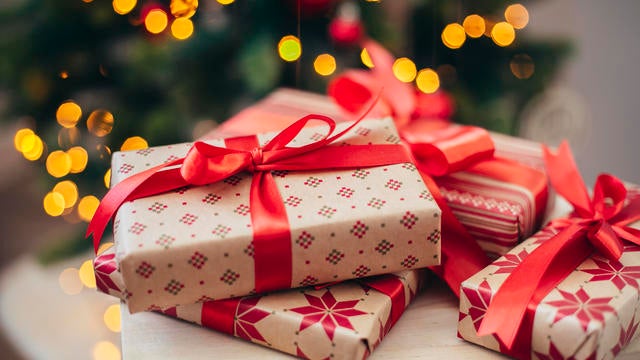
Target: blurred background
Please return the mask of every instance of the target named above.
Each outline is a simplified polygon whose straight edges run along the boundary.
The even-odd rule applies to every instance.
[[[587,183],[591,184],[599,172],[606,171],[640,184],[640,166],[635,158],[640,151],[634,132],[640,130],[634,108],[639,80],[640,3],[636,1],[546,0],[516,2],[497,0],[456,1],[440,0],[234,0],[6,0],[0,3],[0,181],[1,239],[0,248],[0,352],[11,358],[119,358],[117,304],[96,292],[90,265],[90,242],[81,236],[100,199],[107,190],[111,152],[192,140],[281,86],[324,94],[330,80],[348,68],[366,68],[369,64],[360,42],[367,37],[379,42],[398,58],[393,72],[399,80],[413,84],[427,106],[420,115],[479,125],[492,130],[556,144],[563,138],[569,139]],[[44,325],[62,329],[55,334],[44,330],[29,332]],[[32,324],[35,308],[43,312],[40,324]],[[16,310],[21,297],[32,302]],[[45,290],[57,296],[42,300]]]

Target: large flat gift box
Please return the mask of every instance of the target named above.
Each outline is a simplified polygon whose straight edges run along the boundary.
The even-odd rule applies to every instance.
[[[285,210],[290,236],[276,244],[283,248],[274,253],[272,245],[258,247],[253,235],[254,221],[252,205],[252,174],[242,171],[215,183],[182,188],[166,193],[140,198],[124,203],[117,212],[114,223],[115,255],[127,292],[126,302],[132,312],[170,307],[181,304],[246,295],[258,291],[258,282],[269,284],[271,288],[290,288],[437,265],[440,257],[440,211],[413,163],[401,161],[390,165],[313,171],[275,171],[271,172]],[[157,165],[185,157],[192,144],[188,143],[113,154],[112,181],[115,186],[123,180]],[[397,144],[398,139],[393,122],[389,119],[363,121],[338,140],[341,154],[347,155],[351,146],[356,147],[360,144]],[[302,146],[321,139],[327,127],[303,128],[291,146]],[[207,140],[208,144],[222,148],[236,140]],[[258,141],[262,146],[274,137],[275,132],[257,136]],[[349,123],[339,123],[338,130],[345,129]],[[264,265],[258,269],[258,260]]]
[[[540,144],[532,141],[496,133],[491,133],[491,138],[495,146],[495,157],[514,161],[488,165],[482,164],[454,174],[434,178],[441,192],[454,214],[487,253],[502,255],[518,243],[530,236],[538,229],[545,212],[553,206],[553,197],[547,197],[546,179]],[[310,113],[324,114],[340,121],[347,121],[349,118],[329,97],[304,91],[283,88],[275,91],[262,100],[223,123],[204,138],[225,135],[244,135],[255,129],[272,131],[284,128],[300,117]],[[423,129],[412,130],[411,123],[405,130],[405,135],[420,136]],[[519,174],[522,181],[513,181],[513,177],[508,174]]]

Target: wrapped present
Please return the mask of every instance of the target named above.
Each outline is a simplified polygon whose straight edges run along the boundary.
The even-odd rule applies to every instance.
[[[640,192],[637,187],[626,185],[610,175],[601,175],[595,185],[593,199],[589,198],[566,145],[560,147],[558,156],[548,155],[549,175],[556,190],[574,206],[575,212],[567,218],[556,219],[535,235],[463,283],[460,300],[459,336],[469,341],[520,359],[612,359],[640,333],[636,330],[640,325],[640,230]]]
[[[128,293],[127,302],[132,312],[192,303],[206,299],[219,299],[393,272],[438,264],[440,257],[440,211],[404,148],[397,144],[397,134],[390,119],[337,124],[338,133],[326,135],[326,127],[303,127],[310,117],[305,117],[281,133],[152,148],[113,154],[112,180],[115,184],[101,203],[89,228],[99,238],[103,228],[118,208],[114,223],[115,255]],[[333,127],[334,123],[326,117],[315,116]],[[291,141],[296,147],[285,147]]]
[[[321,288],[307,287],[294,290],[215,301],[207,301],[173,307],[159,311],[169,316],[178,318],[299,357],[313,359],[362,359],[372,352],[395,323],[418,290],[426,273],[419,270],[409,270],[403,272],[349,281]],[[118,270],[112,247],[98,256],[94,261],[97,284],[101,290],[118,297],[125,298],[130,295],[123,289],[122,277]]]

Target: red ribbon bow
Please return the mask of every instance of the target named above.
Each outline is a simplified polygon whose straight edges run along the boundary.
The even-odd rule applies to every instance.
[[[256,291],[260,292],[291,287],[291,243],[289,225],[284,205],[271,172],[275,170],[323,170],[378,166],[408,162],[412,161],[404,146],[384,144],[354,145],[343,147],[332,144],[359,123],[366,113],[341,132],[333,134],[336,124],[331,118],[320,115],[309,115],[300,119],[282,131],[264,146],[260,148],[256,136],[225,139],[227,148],[213,146],[203,142],[196,142],[184,158],[151,168],[126,179],[112,188],[103,199],[88,228],[87,235],[94,234],[94,247],[97,251],[101,237],[109,221],[124,202],[161,193],[189,185],[200,185],[216,182],[245,170],[253,172],[250,194],[251,221],[254,235]],[[329,126],[327,133],[318,141],[299,147],[287,146],[311,120],[320,120]]]
[[[624,240],[640,245],[640,231],[629,227],[630,223],[640,220],[640,196],[626,203],[627,190],[622,182],[612,175],[603,174],[598,177],[595,185],[593,198],[590,198],[567,143],[563,142],[554,156],[545,146],[544,153],[550,179],[556,191],[573,205],[575,212],[568,218],[553,221],[551,225],[563,228],[560,232],[537,248],[521,262],[505,281],[492,299],[478,332],[479,336],[495,334],[504,349],[509,355],[524,359],[530,358],[533,323],[536,307],[545,297],[554,288],[592,254],[594,250],[612,260],[618,260],[622,253]]]

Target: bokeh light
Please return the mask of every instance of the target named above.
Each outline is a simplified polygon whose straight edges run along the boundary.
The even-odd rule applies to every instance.
[[[127,151],[144,149],[148,148],[148,145],[147,141],[143,138],[139,136],[134,136],[126,139],[121,146],[120,150],[123,151]]]
[[[63,148],[68,148],[79,142],[81,136],[80,131],[77,127],[73,127],[69,128],[61,128],[58,133],[58,145]]]
[[[438,74],[433,69],[427,68],[421,70],[418,73],[416,79],[416,84],[419,90],[425,93],[429,94],[433,93],[439,89],[440,85],[440,80]]]
[[[61,104],[58,108],[56,112],[56,118],[58,123],[63,127],[68,128],[75,127],[79,120],[82,114],[81,106],[72,101],[68,101]]]
[[[504,14],[506,20],[510,24],[516,29],[523,29],[528,24],[529,20],[529,14],[526,8],[521,4],[512,4],[507,7]]]
[[[93,360],[121,360],[121,355],[120,351],[117,346],[112,343],[108,341],[100,341],[94,346],[93,351]]]
[[[301,55],[302,51],[300,40],[296,37],[292,35],[287,35],[282,37],[278,45],[278,51],[280,58],[286,61],[291,62],[298,60]]]
[[[476,14],[473,14],[466,17],[463,22],[463,27],[467,35],[472,38],[479,38],[484,34],[485,30],[485,23],[484,19],[480,16]]]
[[[53,193],[57,193],[63,196],[64,206],[67,209],[72,207],[76,204],[78,197],[78,189],[76,184],[72,181],[68,180],[64,180],[56,184],[53,189]]]
[[[417,72],[415,63],[411,60],[405,57],[401,58],[398,58],[394,63],[392,67],[393,72],[396,78],[401,81],[406,83],[411,82],[415,79]]]
[[[72,164],[72,160],[70,155],[63,151],[59,150],[50,153],[46,160],[46,168],[48,173],[52,176],[58,178],[66,176],[70,172]]]
[[[363,48],[360,54],[361,60],[363,64],[369,68],[373,68],[375,66],[366,48]]]
[[[43,207],[45,211],[49,216],[56,217],[62,215],[65,209],[65,200],[63,195],[57,192],[50,192],[45,195],[43,202]]]
[[[110,187],[111,177],[111,169],[109,169],[105,172],[104,179],[104,184],[107,189],[111,188]]]
[[[322,54],[317,56],[315,60],[313,65],[315,70],[319,75],[326,76],[333,74],[336,69],[336,60],[332,55],[328,54]]]
[[[77,208],[79,217],[86,222],[90,222],[96,210],[100,203],[99,199],[92,195],[87,195],[82,198],[79,203]]]
[[[71,158],[71,164],[70,173],[79,173],[85,170],[88,162],[88,154],[84,147],[76,146],[69,149],[67,153]]]
[[[192,17],[195,13],[198,7],[198,0],[171,0],[170,7],[170,11],[173,16],[177,18],[188,18]]]
[[[113,304],[108,307],[104,313],[103,317],[106,327],[110,330],[114,332],[121,332],[121,323],[120,304]]]
[[[164,31],[168,24],[168,17],[165,11],[158,8],[156,8],[149,11],[145,17],[144,20],[145,27],[149,33],[154,34],[158,34]]]
[[[27,148],[27,150],[23,151],[22,154],[24,158],[31,161],[35,161],[39,159],[42,155],[45,149],[45,145],[39,136],[34,134],[30,134],[28,139],[24,139],[23,143],[24,142],[28,142],[30,146],[24,146],[23,149]]]
[[[26,128],[22,128],[17,131],[14,136],[14,145],[15,149],[19,152],[23,152],[28,151],[34,146],[35,141],[35,135],[32,129]]]
[[[137,3],[137,0],[113,0],[112,3],[113,8],[116,13],[121,15],[125,15],[132,11],[135,7]]]
[[[87,127],[90,132],[96,136],[100,137],[104,137],[112,131],[114,123],[114,117],[110,112],[106,110],[99,109],[92,112],[89,116],[87,120]]]
[[[236,0],[217,0],[217,2],[223,5],[228,5],[234,2]]]
[[[99,144],[97,145],[96,146],[96,151],[100,160],[109,160],[111,157],[111,149],[107,146],[103,144]]]
[[[112,242],[103,242],[99,247],[97,253],[95,254],[99,255],[113,246],[115,244]]]
[[[171,32],[173,37],[179,40],[184,40],[190,37],[193,33],[194,29],[193,22],[188,18],[178,18],[173,21],[171,28]]]
[[[67,79],[69,76],[68,72],[63,70],[63,71],[60,72],[59,75],[61,79]]]
[[[85,260],[79,269],[79,277],[83,285],[88,288],[96,288],[96,282],[93,264],[92,260]]]
[[[510,69],[512,73],[516,78],[521,79],[528,79],[534,74],[535,70],[535,65],[532,58],[526,54],[517,54],[510,60]]]
[[[82,283],[80,280],[78,270],[74,268],[68,268],[63,270],[59,276],[59,284],[65,294],[72,295],[78,294],[82,291],[83,287]]]
[[[509,46],[515,39],[515,31],[512,25],[506,22],[499,22],[494,25],[491,31],[491,37],[494,42],[495,43],[500,46],[503,47]]]
[[[442,32],[441,37],[444,45],[451,49],[457,49],[461,47],[464,43],[466,39],[465,30],[461,24],[455,23],[451,23],[446,26]]]

